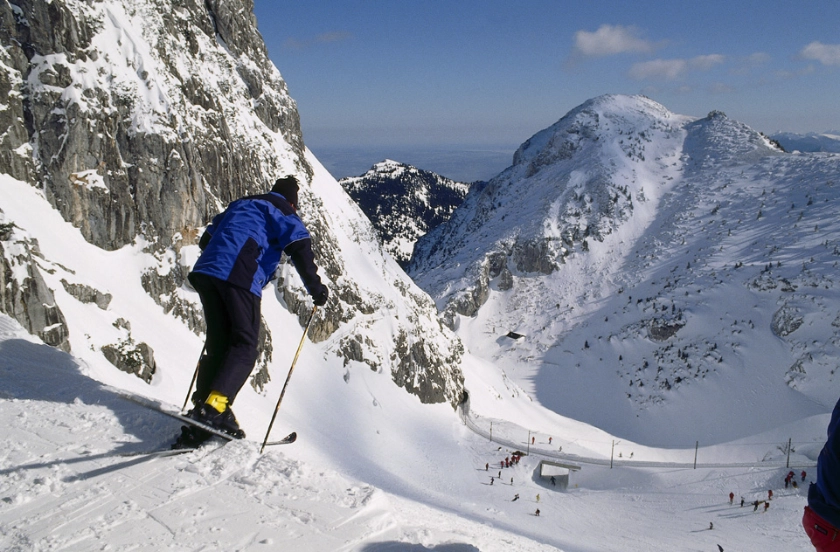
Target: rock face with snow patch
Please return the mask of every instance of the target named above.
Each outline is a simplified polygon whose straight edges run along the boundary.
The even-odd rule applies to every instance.
[[[381,238],[386,251],[392,255],[403,267],[407,266],[417,239],[449,218],[454,209],[461,204],[469,189],[469,184],[456,182],[431,172],[391,160],[386,160],[375,165],[362,176],[346,178],[338,181],[374,225]]]
[[[65,318],[57,304],[53,292],[46,284],[35,259],[40,256],[37,241],[15,233],[13,223],[0,224],[0,310],[18,320],[30,333],[39,337],[46,343],[69,352],[68,329]]]

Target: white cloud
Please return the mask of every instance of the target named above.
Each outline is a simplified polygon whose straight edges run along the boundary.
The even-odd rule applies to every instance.
[[[670,60],[658,59],[634,64],[629,71],[629,76],[637,80],[656,79],[661,79],[672,80],[677,78],[687,70],[688,64],[684,59],[672,59]]]
[[[634,27],[615,26],[604,24],[594,32],[580,30],[575,33],[575,44],[574,49],[576,53],[589,57],[600,57],[629,52],[649,52],[653,50],[653,44],[639,37],[639,31]]]
[[[638,80],[657,79],[674,80],[682,76],[690,69],[706,71],[724,62],[726,58],[721,54],[700,55],[690,59],[658,59],[634,64],[629,70],[628,75],[632,78]]]
[[[800,56],[804,58],[818,61],[824,65],[840,65],[840,44],[823,44],[816,41],[809,44],[800,51]]]
[[[716,54],[709,55],[703,55],[692,58],[689,62],[692,67],[701,70],[709,70],[714,66],[723,63],[725,59],[724,55]]]

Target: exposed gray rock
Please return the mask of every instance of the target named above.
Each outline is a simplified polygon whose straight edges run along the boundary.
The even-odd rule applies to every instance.
[[[649,337],[654,341],[665,341],[677,334],[677,332],[685,326],[685,321],[680,319],[675,320],[671,320],[660,318],[651,319],[648,329]]]
[[[796,331],[804,323],[804,318],[800,315],[795,307],[785,305],[774,313],[771,323],[771,329],[774,334],[779,337],[785,337]]]
[[[101,310],[106,310],[113,296],[109,293],[104,293],[84,284],[74,284],[62,279],[61,282],[65,290],[72,296],[84,303],[95,303]]]
[[[6,239],[0,241],[0,310],[18,321],[25,329],[45,342],[66,352],[70,352],[69,331],[64,316],[57,304],[54,295],[45,282],[35,258],[40,256],[36,241],[25,238],[18,238],[7,226]]]
[[[137,61],[120,59],[120,52],[106,51],[93,39],[104,23],[105,13],[98,4],[87,5],[62,1],[18,0],[17,5],[0,7],[0,42],[9,48],[0,55],[0,90],[8,92],[12,106],[0,114],[0,133],[4,138],[0,168],[13,176],[43,186],[49,200],[90,242],[109,250],[128,244],[141,232],[166,247],[178,232],[204,225],[222,203],[251,192],[262,191],[275,174],[265,160],[277,162],[277,154],[266,141],[253,140],[232,126],[238,122],[225,111],[243,95],[255,105],[254,112],[273,131],[281,133],[297,157],[302,171],[312,174],[305,162],[297,110],[281,77],[268,58],[248,0],[182,1],[153,0],[124,6],[128,15],[146,19],[143,34],[166,73],[147,67],[131,67]],[[234,78],[226,79],[223,72],[205,79],[207,63],[232,66]],[[146,94],[164,103],[159,107],[141,98]],[[132,80],[121,69],[124,64],[138,76]],[[98,83],[91,88],[81,75]]]
[[[101,350],[106,359],[122,371],[135,375],[148,383],[151,382],[153,376],[156,370],[156,364],[152,348],[147,344],[143,342],[136,345],[130,337],[129,338],[117,344],[103,346]]]

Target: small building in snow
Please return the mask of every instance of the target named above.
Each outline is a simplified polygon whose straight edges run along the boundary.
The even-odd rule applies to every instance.
[[[559,490],[564,490],[568,488],[571,472],[581,470],[580,466],[568,463],[546,460],[542,460],[538,467],[540,479],[548,480],[551,484],[551,486],[555,487]]]

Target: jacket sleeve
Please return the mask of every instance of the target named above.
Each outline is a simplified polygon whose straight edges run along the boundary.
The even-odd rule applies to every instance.
[[[317,267],[314,261],[314,254],[311,247],[311,238],[303,238],[289,244],[284,251],[291,259],[306,288],[310,295],[314,296],[321,292],[325,286],[323,285],[317,272]]]

